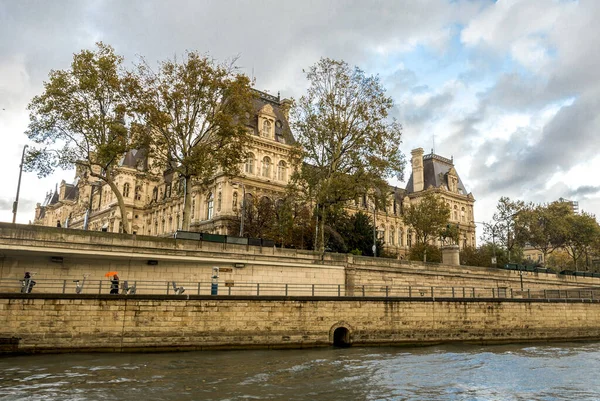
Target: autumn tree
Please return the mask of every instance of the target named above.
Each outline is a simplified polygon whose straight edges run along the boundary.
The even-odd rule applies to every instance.
[[[137,66],[136,73],[132,74],[133,90],[135,97],[135,111],[139,120],[146,128],[156,167],[174,171],[182,180],[184,201],[182,229],[189,230],[191,215],[191,191],[194,184],[205,190],[212,182],[218,172],[232,177],[238,174],[241,162],[245,157],[245,145],[247,137],[247,115],[251,113],[253,94],[249,78],[236,70],[235,63],[219,63],[207,56],[194,52],[189,52],[181,59],[176,58],[163,61],[155,72],[143,59]]]
[[[563,202],[554,202],[547,205],[538,205],[532,208],[526,209],[519,214],[519,219],[525,228],[525,240],[533,248],[542,252],[544,261],[548,260],[549,254],[565,245],[569,230],[568,221],[573,212],[570,204]]]
[[[491,239],[492,233],[489,228],[493,226],[493,230],[494,241],[504,248],[507,252],[509,261],[511,261],[513,256],[519,252],[521,248],[527,240],[527,226],[524,220],[520,218],[520,213],[531,207],[521,200],[513,201],[507,197],[501,197],[498,202],[496,211],[493,215],[492,222],[484,227],[484,236],[487,240]]]
[[[413,229],[416,235],[417,244],[426,243],[432,238],[437,237],[447,225],[450,217],[450,210],[443,200],[433,192],[426,192],[424,196],[419,199],[415,204],[409,206],[405,209],[402,217],[404,222]]]
[[[128,105],[128,93],[126,89],[126,74],[122,68],[123,57],[115,54],[113,47],[98,42],[95,51],[84,50],[74,55],[70,69],[51,71],[42,94],[34,97],[28,107],[30,114],[30,122],[26,133],[31,140],[39,145],[30,151],[25,166],[28,171],[37,171],[39,177],[50,175],[56,168],[69,169],[75,167],[82,168],[89,175],[107,184],[116,197],[121,216],[122,228],[127,234],[130,230],[122,194],[115,182],[116,169],[121,158],[128,150],[137,146],[127,123]]]
[[[572,214],[567,218],[568,234],[565,243],[565,248],[567,252],[572,259],[576,270],[578,269],[578,263],[581,258],[597,240],[600,235],[600,228],[594,216],[583,211],[581,214]]]
[[[328,217],[334,209],[343,207],[345,203],[367,193],[383,194],[387,193],[386,177],[395,176],[401,179],[405,160],[399,149],[401,141],[401,126],[388,116],[393,104],[392,98],[387,97],[378,77],[368,76],[358,68],[351,68],[346,62],[324,58],[305,71],[309,86],[307,93],[296,102],[291,114],[291,120],[297,141],[301,145],[305,162],[295,178],[300,180],[315,202],[319,226],[315,249],[324,250],[324,230]]]

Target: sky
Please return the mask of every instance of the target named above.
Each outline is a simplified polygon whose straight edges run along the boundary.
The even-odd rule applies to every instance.
[[[25,133],[29,119],[27,106],[33,96],[40,94],[51,69],[68,69],[74,53],[92,48],[99,41],[112,45],[130,67],[143,55],[151,64],[195,49],[222,61],[238,56],[237,65],[248,75],[255,78],[255,88],[287,98],[300,98],[308,86],[303,71],[323,57],[341,59],[364,70],[369,75],[377,75],[395,104],[391,113],[403,126],[403,142],[399,145],[409,161],[411,149],[420,148],[454,160],[456,168],[467,190],[475,197],[475,221],[490,221],[500,196],[542,204],[563,198],[579,202],[579,209],[600,216],[600,59],[600,1],[554,0],[466,1],[456,0],[380,0],[376,1],[348,0],[157,1],[153,0],[35,1],[0,0],[0,221],[11,221],[23,146],[29,143]],[[63,179],[72,183],[73,171],[59,171],[40,180],[35,173],[23,173],[17,223],[33,221],[35,205]],[[391,180],[392,185],[404,186],[404,182]],[[405,182],[411,172],[407,163]]]

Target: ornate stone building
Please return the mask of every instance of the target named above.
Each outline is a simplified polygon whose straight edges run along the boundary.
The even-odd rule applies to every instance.
[[[248,199],[260,199],[265,196],[274,201],[283,195],[291,175],[291,154],[295,141],[288,124],[289,101],[259,91],[254,103],[254,115],[249,117],[248,130],[251,135],[249,157],[241,166],[241,174],[234,179],[218,174],[208,191],[192,190],[191,230],[222,234],[226,234],[231,217],[237,216],[244,196]],[[378,234],[389,251],[403,256],[415,241],[414,234],[403,225],[402,211],[407,205],[418,201],[425,191],[436,191],[452,210],[451,221],[459,225],[461,232],[461,247],[475,244],[475,229],[473,211],[474,197],[468,194],[453,165],[453,161],[434,154],[424,155],[421,148],[412,151],[412,172],[406,189],[389,187],[387,209],[374,213]],[[154,171],[143,152],[131,151],[121,159],[115,181],[122,192],[133,233],[143,235],[170,236],[181,226],[183,203],[182,186],[175,173]],[[62,227],[120,232],[121,218],[116,199],[108,186],[87,176],[83,171],[77,171],[73,185],[62,181],[59,187],[48,193],[44,202],[37,205],[34,224],[56,226],[59,221]],[[361,210],[374,214],[366,197],[357,203],[348,205],[349,212]]]

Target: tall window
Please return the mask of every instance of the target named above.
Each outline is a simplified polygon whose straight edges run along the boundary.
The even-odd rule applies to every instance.
[[[398,236],[398,244],[399,246],[403,246],[403,233],[402,229],[399,229]]]
[[[152,200],[156,202],[158,197],[158,188],[156,187],[154,187],[153,192],[153,196]]]
[[[209,220],[213,218],[213,214],[214,200],[213,195],[211,192],[208,196],[207,201],[207,220]]]
[[[286,179],[286,165],[285,161],[282,160],[278,163],[277,178],[280,181],[285,181]]]
[[[255,158],[253,154],[251,153],[249,153],[246,161],[245,168],[245,172],[249,174],[254,174],[254,164]]]
[[[237,192],[233,192],[232,199],[232,208],[235,212],[237,210],[238,198],[238,194]]]
[[[410,229],[407,233],[407,247],[410,248],[411,248],[412,244],[412,232]]]
[[[140,201],[142,196],[142,187],[140,186],[136,186],[135,189],[135,200]]]
[[[130,185],[129,183],[124,183],[123,188],[123,196],[124,198],[128,198],[129,197]]]
[[[262,164],[262,176],[268,178],[272,177],[271,176],[271,160],[269,157],[265,156],[263,159]]]
[[[454,213],[453,211],[454,220],[458,221],[459,217],[458,219],[458,209],[457,205],[454,205]]]
[[[466,215],[465,214],[465,209],[463,206],[461,209],[461,221],[464,222],[465,222]]]
[[[395,227],[393,226],[390,227],[389,236],[389,241],[390,245],[395,245]]]
[[[264,120],[261,134],[263,137],[270,138],[271,136],[272,123],[268,120]]]

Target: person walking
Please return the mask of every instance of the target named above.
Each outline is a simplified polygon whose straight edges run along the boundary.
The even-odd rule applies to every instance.
[[[112,279],[111,282],[111,287],[110,294],[118,294],[119,292],[119,277],[115,274]]]
[[[24,278],[23,281],[23,292],[28,293],[32,291],[33,285],[34,287],[37,283],[33,280],[32,280],[30,272],[25,272]]]

